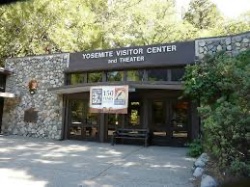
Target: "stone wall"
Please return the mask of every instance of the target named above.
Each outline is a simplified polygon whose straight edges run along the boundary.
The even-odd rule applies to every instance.
[[[2,129],[3,133],[20,135],[24,136],[39,137],[54,139],[61,139],[62,127],[63,120],[62,119],[63,105],[62,97],[51,93],[46,89],[53,87],[58,87],[64,85],[64,70],[68,67],[69,59],[69,54],[57,54],[53,55],[39,56],[30,57],[6,59],[5,67],[13,71],[13,73],[7,78],[6,87],[6,92],[10,92],[15,93],[16,97],[13,99],[5,99],[2,123]],[[38,86],[33,95],[30,92],[28,84],[31,80],[35,80],[38,82]],[[36,117],[36,119],[31,122],[24,119],[25,114],[27,117],[27,110],[32,110]]]
[[[202,59],[207,54],[212,55],[216,53],[216,52],[225,51],[229,53],[230,54],[235,55],[242,51],[244,51],[250,48],[250,32],[246,32],[246,33],[239,34],[237,35],[224,37],[208,38],[204,38],[195,40],[195,54],[198,59]]]

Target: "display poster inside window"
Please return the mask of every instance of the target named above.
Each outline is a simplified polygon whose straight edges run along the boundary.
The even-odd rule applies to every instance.
[[[127,85],[123,86],[95,86],[90,88],[90,113],[112,113],[123,114],[127,114],[128,102],[128,91],[129,87]]]

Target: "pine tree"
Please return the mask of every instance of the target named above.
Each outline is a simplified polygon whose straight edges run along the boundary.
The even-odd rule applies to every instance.
[[[217,23],[221,21],[223,19],[221,13],[215,4],[213,3],[209,0],[192,0],[189,5],[189,10],[185,13],[184,18],[184,20],[188,21],[190,23],[196,28],[201,30],[202,29],[207,29],[215,27]]]

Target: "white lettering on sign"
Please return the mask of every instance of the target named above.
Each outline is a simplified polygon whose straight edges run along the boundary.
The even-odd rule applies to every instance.
[[[115,59],[109,59],[108,61],[109,65],[111,63],[117,63],[117,58]]]
[[[99,52],[87,53],[83,54],[82,53],[83,59],[94,59],[108,57],[113,57],[113,51],[108,51],[104,52]]]
[[[98,52],[86,53],[82,54],[83,59],[93,59],[104,58],[108,58],[115,57],[111,59],[108,59],[108,63],[111,64],[118,63],[118,62],[122,63],[131,62],[136,62],[145,61],[144,53],[148,54],[165,53],[177,51],[177,46],[175,45],[164,45],[160,46],[154,46],[145,48],[145,51],[143,48],[123,49],[114,51]]]
[[[152,47],[148,47],[146,51],[148,51],[146,52],[150,54],[153,53],[161,53],[168,52],[172,52],[177,50],[176,47],[176,45],[169,45],[167,46],[162,46]]]
[[[144,61],[144,56],[137,56],[135,57],[127,57],[121,58],[119,59],[121,63],[128,62],[135,62]]]
[[[116,51],[117,56],[123,56],[134,55],[143,54],[143,49],[141,48],[138,48],[134,49],[130,49],[120,50]]]

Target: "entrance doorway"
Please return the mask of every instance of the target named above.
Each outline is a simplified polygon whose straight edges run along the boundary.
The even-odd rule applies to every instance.
[[[88,100],[84,100],[76,99],[74,100],[69,100],[68,130],[68,138],[71,139],[83,139],[97,141],[99,140],[99,128],[100,123],[98,114],[89,113],[89,107]]]
[[[188,124],[189,119],[188,114],[188,102],[184,101],[179,101],[163,99],[158,99],[151,102],[150,113],[151,114],[150,119],[149,127],[150,129],[152,141],[151,143],[157,145],[183,145],[187,142],[188,138],[188,130],[189,122]]]
[[[106,138],[107,141],[110,141],[114,131],[117,129],[122,128],[126,128],[139,129],[143,128],[142,119],[142,102],[138,99],[130,99],[129,103],[128,104],[128,114],[105,114],[105,126],[107,127],[106,134],[107,135]]]

